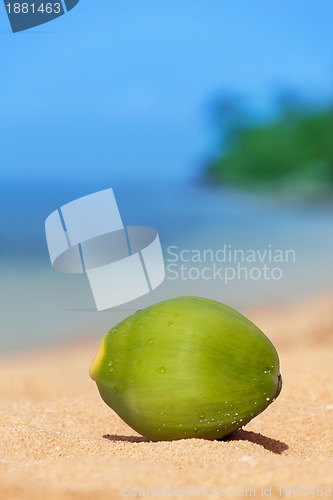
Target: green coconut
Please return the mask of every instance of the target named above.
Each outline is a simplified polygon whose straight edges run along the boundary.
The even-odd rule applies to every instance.
[[[96,383],[102,399],[134,430],[152,440],[174,440],[188,438],[218,439],[242,427],[268,407],[280,393],[282,382],[277,351],[271,342],[258,327],[242,315],[228,306],[208,299],[195,297],[180,297],[161,302],[139,311],[126,319],[105,334],[90,370],[90,375]]]

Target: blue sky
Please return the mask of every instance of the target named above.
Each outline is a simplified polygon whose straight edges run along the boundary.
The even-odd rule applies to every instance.
[[[91,2],[81,0],[76,8],[64,16],[36,29],[11,35],[4,7],[0,6],[1,91],[0,98],[0,176],[23,180],[28,178],[74,180],[111,176],[116,179],[188,179],[200,166],[210,147],[211,131],[206,109],[211,98],[225,88],[250,97],[259,107],[266,108],[273,91],[283,83],[321,100],[329,96],[333,87],[333,38],[332,29],[333,7],[331,0],[270,0],[239,1],[235,0],[169,0],[165,2],[128,0]]]

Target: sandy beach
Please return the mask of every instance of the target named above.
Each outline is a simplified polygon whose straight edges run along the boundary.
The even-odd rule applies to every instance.
[[[0,368],[0,498],[5,500],[16,499],[106,499],[131,497],[156,498],[241,498],[247,497],[296,498],[333,497],[333,296],[326,296],[285,308],[269,308],[248,311],[247,315],[271,338],[279,353],[284,384],[281,394],[275,403],[241,430],[222,441],[209,441],[194,439],[171,442],[150,442],[138,435],[104,404],[88,374],[89,367],[99,344],[97,338],[37,352],[8,356],[1,359]]]

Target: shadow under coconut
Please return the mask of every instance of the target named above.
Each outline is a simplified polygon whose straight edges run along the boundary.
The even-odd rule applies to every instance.
[[[241,429],[219,440],[220,441],[248,441],[254,444],[259,445],[271,452],[277,454],[281,454],[285,451],[289,449],[289,446],[285,443],[281,441],[273,439],[256,432]]]
[[[130,436],[118,435],[110,434],[106,434],[102,436],[104,437],[102,438],[115,442],[119,441],[132,443],[151,442],[150,440],[142,436]]]
[[[287,444],[281,441],[270,438],[258,433],[251,431],[247,431],[242,429],[220,439],[215,440],[218,441],[247,441],[261,446],[275,454],[281,454],[289,448]],[[153,443],[154,441],[148,439],[142,436],[129,436],[110,434],[104,434],[103,438],[113,442],[118,442],[141,443],[147,442]]]

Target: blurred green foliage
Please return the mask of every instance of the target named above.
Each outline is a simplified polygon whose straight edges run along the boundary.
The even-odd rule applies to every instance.
[[[209,180],[231,186],[265,192],[274,190],[277,194],[288,194],[296,196],[315,197],[331,194],[333,190],[333,107],[327,107],[323,109],[313,109],[307,106],[298,106],[285,106],[279,114],[279,118],[273,122],[261,124],[254,124],[245,119],[239,111],[232,108],[228,110],[226,119],[220,121],[219,132],[222,137],[220,147],[215,158],[208,164],[207,173]]]

